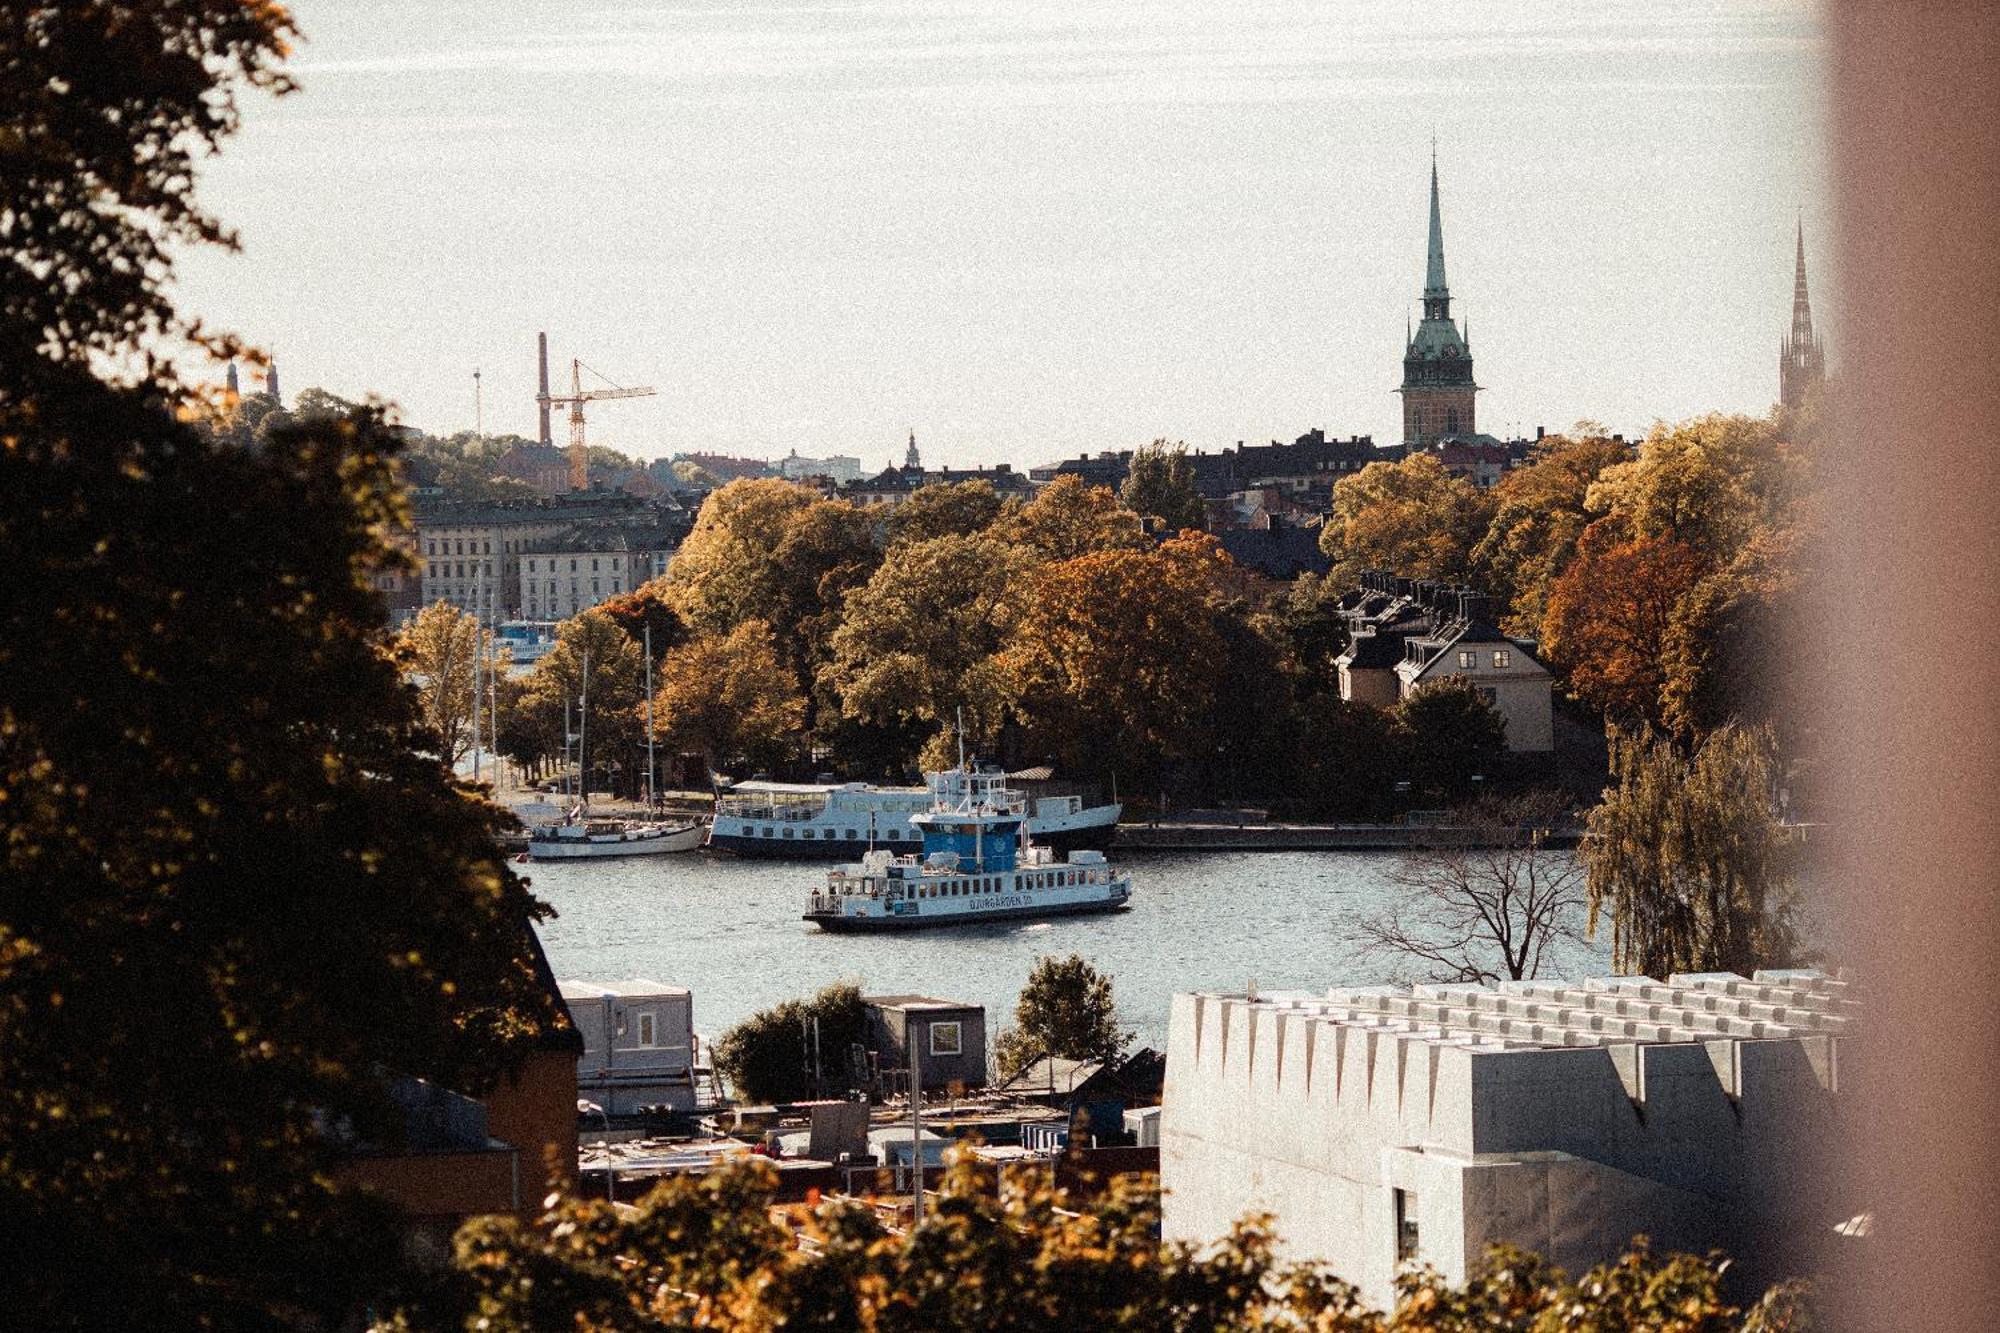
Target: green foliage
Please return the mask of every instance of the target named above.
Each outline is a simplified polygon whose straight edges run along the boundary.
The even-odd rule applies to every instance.
[[[555,754],[561,753],[564,711],[568,708],[573,732],[582,721],[580,752],[574,747],[569,757],[587,779],[589,789],[635,795],[643,790],[645,755],[643,716],[644,662],[640,647],[605,610],[594,608],[558,625],[555,645],[534,665],[521,691],[502,694],[501,735],[511,754],[513,744],[528,737],[553,737]]]
[[[1117,1059],[1130,1044],[1132,1033],[1120,1027],[1110,979],[1077,953],[1065,957],[1039,956],[1017,1001],[1013,1026],[1002,1033],[996,1042],[996,1061],[1003,1079],[1045,1056],[1079,1060],[1108,1061]]]
[[[1194,473],[1185,444],[1168,445],[1163,439],[1134,452],[1119,498],[1126,506],[1140,515],[1158,518],[1168,535],[1187,530],[1202,531],[1206,526],[1206,507],[1195,485]]]
[[[1391,713],[1396,757],[1416,792],[1430,799],[1461,801],[1473,792],[1475,774],[1490,779],[1505,748],[1505,720],[1461,677],[1448,677],[1421,686],[1400,700]]]
[[[58,368],[21,381],[14,362],[0,397],[0,539],[21,561],[0,658],[0,1064],[0,1237],[35,1262],[0,1266],[10,1319],[55,1328],[113,1310],[156,1327],[330,1323],[387,1281],[398,1260],[381,1217],[328,1183],[338,1152],[323,1127],[345,1123],[377,1141],[392,1141],[401,1122],[382,1091],[384,1069],[478,1092],[552,1015],[522,956],[523,923],[539,911],[492,841],[503,817],[453,781],[391,656],[371,575],[397,559],[379,540],[401,517],[392,439],[373,412],[286,427],[267,451],[246,451],[178,422],[155,400]]]
[[[1617,971],[1665,978],[1675,972],[1733,971],[1748,975],[1757,968],[1789,966],[1798,960],[1799,943],[1793,923],[1795,843],[1781,821],[1778,805],[1781,777],[1768,731],[1729,724],[1711,733],[1690,757],[1648,730],[1612,733],[1611,756],[1615,785],[1588,818],[1589,837],[1579,850],[1586,869],[1592,931],[1600,915],[1609,915],[1613,926],[1613,966]]]
[[[1000,518],[1004,505],[990,482],[978,478],[960,483],[925,485],[893,510],[886,522],[889,543],[919,542],[947,536],[970,537],[984,532]]]
[[[1318,1266],[1281,1259],[1269,1218],[1246,1218],[1214,1247],[1158,1242],[1159,1194],[1144,1181],[1126,1180],[1084,1209],[1027,1172],[998,1179],[958,1153],[927,1200],[923,1225],[893,1233],[865,1206],[844,1198],[821,1203],[808,1216],[803,1248],[770,1216],[777,1171],[767,1162],[741,1157],[700,1178],[671,1178],[622,1216],[602,1201],[561,1201],[533,1223],[486,1218],[460,1231],[449,1294],[395,1320],[398,1328],[478,1328],[493,1333],[535,1333],[552,1328],[773,1333],[781,1329],[868,1329],[878,1333],[978,1333],[1083,1329],[1109,1333],[1460,1333],[1501,1329],[1519,1333],[1805,1333],[1810,1326],[1802,1288],[1777,1287],[1747,1310],[1725,1300],[1721,1257],[1654,1256],[1640,1240],[1629,1253],[1574,1282],[1532,1254],[1496,1246],[1462,1288],[1425,1269],[1403,1278],[1393,1312],[1367,1310],[1352,1287]]]
[[[471,747],[476,667],[483,651],[491,664],[491,650],[475,616],[441,600],[422,609],[397,638],[396,650],[405,668],[415,679],[423,715],[437,737],[432,750],[454,765]]]
[[[820,1095],[838,1095],[852,1086],[851,1047],[866,1042],[868,1015],[856,983],[842,982],[827,986],[806,1000],[790,1000],[757,1013],[728,1029],[713,1047],[714,1068],[729,1081],[737,1096],[749,1102],[769,1103],[793,1102]],[[817,1021],[821,1082],[814,1085],[811,1028]]]

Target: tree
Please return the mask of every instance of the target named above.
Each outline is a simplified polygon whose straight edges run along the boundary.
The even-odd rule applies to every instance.
[[[1632,537],[1674,541],[1696,550],[1716,565],[1728,564],[1759,533],[1790,524],[1810,486],[1803,456],[1779,436],[1773,421],[1717,414],[1652,430],[1633,461],[1606,469],[1589,491],[1586,503],[1593,514],[1620,516]]]
[[[1301,574],[1275,596],[1271,609],[1273,625],[1290,650],[1292,661],[1304,678],[1325,690],[1337,684],[1336,659],[1347,649],[1350,639],[1346,618],[1340,613],[1339,601],[1346,589],[1335,579],[1306,572]]]
[[[475,667],[487,645],[476,617],[442,600],[422,609],[398,637],[396,650],[407,671],[416,678],[422,713],[439,740],[437,752],[453,766],[471,749]]]
[[[1680,604],[1706,573],[1708,563],[1693,549],[1672,539],[1643,537],[1600,549],[1587,533],[1579,554],[1550,591],[1543,629],[1543,647],[1566,674],[1570,690],[1614,720],[1658,722],[1662,715],[1663,653]]]
[[[1130,1044],[1133,1034],[1119,1026],[1110,978],[1093,967],[1079,954],[1063,957],[1039,956],[1017,1001],[1014,1025],[1002,1033],[996,1043],[996,1059],[1002,1078],[1010,1077],[1044,1056],[1102,1062],[1116,1061]]]
[[[1675,972],[1731,971],[1749,975],[1754,969],[1794,965],[1801,947],[1793,924],[1795,842],[1780,818],[1781,778],[1768,731],[1726,725],[1713,733],[1689,757],[1650,730],[1612,731],[1611,762],[1615,785],[1590,815],[1581,855],[1586,872],[1592,932],[1601,915],[1612,919],[1614,970],[1663,978]]]
[[[495,1333],[534,1333],[556,1327],[647,1331],[707,1328],[759,1333],[780,1329],[868,1329],[880,1333],[984,1333],[988,1330],[1090,1329],[1113,1333],[1248,1333],[1253,1330],[1329,1333],[1415,1333],[1419,1330],[1620,1330],[1626,1333],[1806,1333],[1810,1315],[1803,1283],[1776,1286],[1747,1308],[1724,1296],[1725,1259],[1652,1254],[1643,1243],[1573,1282],[1540,1257],[1496,1245],[1459,1287],[1426,1268],[1400,1279],[1395,1312],[1374,1313],[1322,1265],[1283,1259],[1269,1217],[1244,1218],[1215,1246],[1161,1241],[1158,1191],[1125,1179],[1086,1207],[1047,1185],[1040,1173],[991,1174],[957,1151],[928,1197],[923,1225],[897,1234],[858,1200],[830,1198],[804,1216],[805,1245],[775,1215],[777,1169],[746,1155],[705,1174],[670,1177],[630,1210],[599,1200],[562,1200],[534,1221],[490,1217],[467,1224],[455,1241],[455,1277],[428,1306],[402,1312],[397,1327],[480,1328]]]
[[[658,739],[678,752],[701,754],[711,771],[740,758],[758,767],[773,765],[796,748],[804,718],[804,701],[778,656],[769,625],[751,619],[724,635],[703,634],[668,653],[655,674],[654,722]]]
[[[1418,687],[1399,701],[1391,712],[1394,742],[1404,770],[1418,793],[1451,801],[1465,799],[1472,792],[1474,775],[1489,776],[1505,749],[1505,720],[1462,677],[1447,677]]]
[[[650,632],[651,649],[656,659],[688,639],[689,629],[673,608],[664,576],[650,580],[627,592],[601,603],[596,609],[608,616],[637,643],[644,645]]]
[[[1018,548],[988,537],[948,536],[896,544],[867,584],[848,595],[846,615],[832,638],[831,659],[820,677],[836,693],[842,715],[873,726],[892,729],[908,738],[907,763],[925,735],[950,730],[962,707],[974,747],[994,744],[1011,697],[1006,673],[997,660],[1018,614],[1020,585],[1030,558]]]
[[[1787,680],[1769,667],[1786,651],[1785,630],[1802,594],[1798,552],[1804,540],[1796,528],[1755,537],[1729,566],[1704,578],[1678,603],[1667,630],[1661,656],[1661,714],[1665,727],[1686,744],[1732,721],[1753,725],[1790,726],[1795,712],[1783,706]]]
[[[1585,504],[1591,486],[1606,469],[1628,462],[1632,451],[1623,441],[1606,437],[1601,428],[1580,422],[1576,438],[1553,436],[1538,443],[1528,465],[1505,473],[1491,493],[1494,510],[1485,532],[1471,553],[1472,563],[1487,591],[1509,609],[1501,627],[1509,632],[1531,637],[1539,635],[1551,586],[1574,556],[1579,538],[1594,519]]]
[[[896,506],[885,522],[890,544],[923,541],[946,536],[971,536],[984,532],[999,519],[1004,505],[991,483],[980,478],[958,483],[921,486],[903,504]]]
[[[1330,575],[1344,587],[1355,585],[1364,570],[1381,569],[1419,579],[1463,579],[1472,573],[1471,551],[1486,529],[1491,500],[1470,482],[1451,476],[1433,454],[1417,452],[1396,463],[1376,462],[1335,483],[1332,510],[1321,532],[1320,547],[1335,563]]]
[[[859,1086],[849,1051],[867,1040],[868,1017],[857,983],[841,982],[825,987],[806,1000],[790,1000],[759,1012],[729,1028],[714,1045],[713,1058],[717,1072],[726,1077],[740,1099],[762,1103],[793,1102],[830,1094],[837,1095]]]
[[[1405,855],[1394,876],[1401,895],[1389,907],[1362,920],[1359,931],[1376,952],[1422,965],[1432,981],[1480,983],[1537,978],[1550,947],[1561,942],[1581,943],[1585,897],[1582,867],[1569,852],[1549,848],[1550,834],[1559,831],[1567,816],[1562,799],[1545,793],[1508,799],[1484,798],[1459,810],[1422,845]]]
[[[1155,550],[1098,551],[1042,567],[1027,584],[1019,625],[1001,661],[1017,688],[1017,708],[1032,743],[1073,770],[1102,773],[1117,767],[1129,775],[1150,778],[1179,758],[1213,754],[1207,724],[1229,656],[1220,621],[1230,613],[1215,601],[1216,566],[1228,560],[1205,533],[1197,539],[1172,541]]]
[[[1109,488],[1089,486],[1073,474],[1064,474],[1040,490],[1034,498],[1015,515],[1006,535],[1051,560],[1067,560],[1093,553],[1142,549],[1147,544],[1139,516],[1123,505]]]
[[[602,783],[628,797],[643,791],[645,742],[643,725],[644,663],[641,647],[602,609],[592,608],[557,626],[555,643],[533,667],[520,694],[513,701],[516,708],[530,715],[528,719],[502,717],[502,734],[552,734],[560,740],[566,730],[582,739],[569,758],[575,763],[585,792]]]
[[[0,645],[0,1247],[30,1260],[0,1265],[0,1301],[15,1326],[340,1327],[409,1276],[388,1208],[334,1182],[344,1134],[392,1145],[402,1128],[384,1076],[405,1073],[478,1094],[504,1075],[556,1014],[523,955],[525,925],[542,912],[496,849],[503,816],[453,779],[391,658],[373,575],[400,566],[380,536],[407,521],[395,466],[398,443],[377,410],[271,426],[265,450],[201,427],[202,405],[177,382],[170,360],[189,338],[219,352],[237,347],[173,309],[174,256],[229,237],[194,201],[195,168],[235,126],[238,90],[286,86],[277,64],[295,31],[276,4],[134,3],[9,6],[0,32],[0,419],[0,539],[16,561]]]
[[[1125,505],[1141,515],[1158,518],[1168,534],[1187,530],[1204,531],[1206,524],[1206,507],[1195,485],[1194,473],[1185,444],[1167,445],[1163,439],[1134,452],[1119,496]]]

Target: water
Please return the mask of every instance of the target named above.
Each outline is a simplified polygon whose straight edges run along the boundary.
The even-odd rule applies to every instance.
[[[1010,1020],[1015,1000],[1038,955],[1080,953],[1112,978],[1122,1020],[1144,1044],[1163,1048],[1172,994],[1199,989],[1241,990],[1253,979],[1266,990],[1380,982],[1412,974],[1411,964],[1368,954],[1353,923],[1394,901],[1395,853],[1221,853],[1119,857],[1135,878],[1132,908],[1124,913],[881,935],[827,935],[799,919],[807,895],[826,867],[742,860],[704,853],[581,864],[537,863],[529,871],[534,890],[560,913],[541,932],[558,977],[599,980],[644,977],[692,989],[697,1030],[711,1038],[756,1010],[843,979],[859,981],[865,993],[921,993],[984,1004],[992,1032]],[[1608,940],[1566,951],[1543,970],[1549,975],[1582,975],[1607,971]]]

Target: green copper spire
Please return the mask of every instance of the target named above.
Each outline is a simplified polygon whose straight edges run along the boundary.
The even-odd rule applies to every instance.
[[[1446,277],[1442,236],[1436,151],[1434,142],[1431,178],[1427,278],[1425,292],[1426,300],[1449,300]]]

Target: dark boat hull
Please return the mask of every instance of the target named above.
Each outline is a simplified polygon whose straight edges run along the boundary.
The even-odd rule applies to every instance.
[[[1116,912],[1127,910],[1131,904],[1128,898],[1054,907],[1012,908],[974,916],[965,914],[946,917],[925,917],[910,915],[860,918],[828,914],[805,913],[802,918],[830,933],[884,933],[926,929],[978,926],[1001,921]]]

